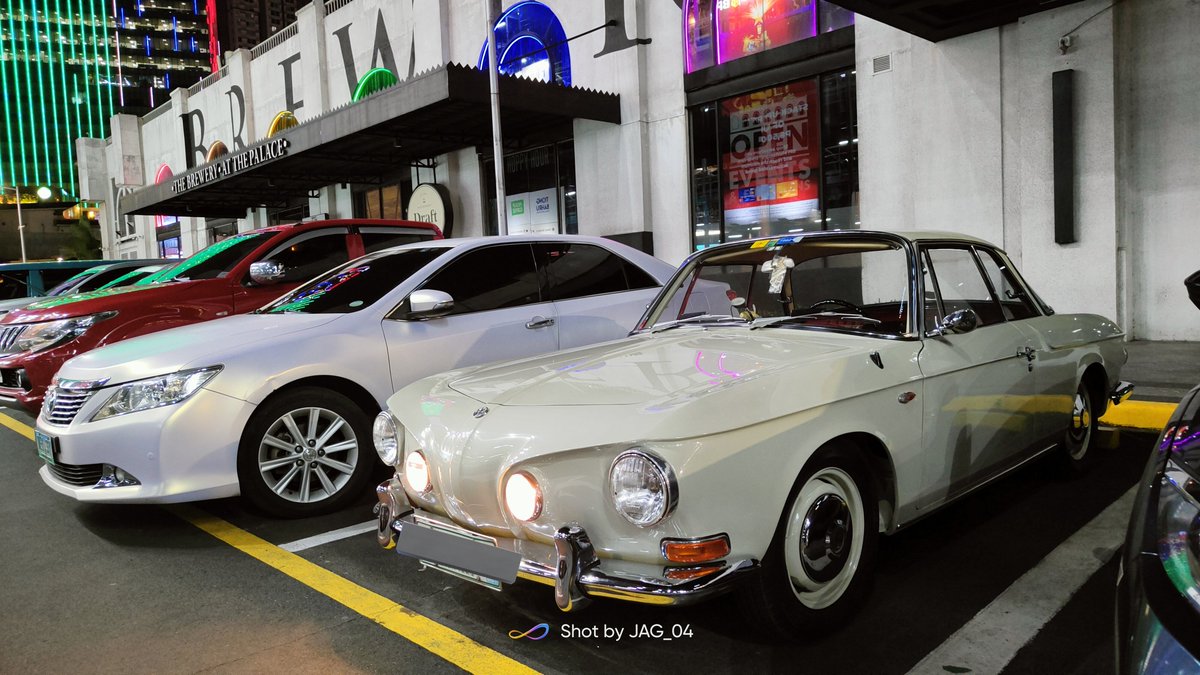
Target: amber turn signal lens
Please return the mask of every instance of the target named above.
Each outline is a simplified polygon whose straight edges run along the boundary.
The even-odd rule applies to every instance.
[[[661,550],[664,557],[671,562],[691,564],[713,561],[727,556],[731,550],[728,535],[722,534],[704,538],[688,540],[666,539],[662,540]]]
[[[664,569],[664,576],[669,579],[676,580],[690,580],[706,576],[719,571],[721,566],[705,566],[703,567],[669,568]]]

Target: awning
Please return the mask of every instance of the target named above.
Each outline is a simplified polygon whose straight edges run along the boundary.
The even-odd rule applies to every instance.
[[[887,24],[912,34],[934,42],[1016,22],[1021,17],[1073,3],[1080,0],[836,0],[836,4],[857,13]]]
[[[165,182],[140,189],[121,199],[122,212],[127,215],[166,215],[208,217],[243,217],[247,208],[282,205],[289,198],[304,197],[317,188],[338,183],[375,183],[382,175],[441,154],[466,147],[492,147],[490,93],[487,72],[452,63],[419,75],[363,99],[330,111],[243,149],[220,157]],[[500,79],[500,100],[503,135],[507,146],[519,147],[521,140],[581,118],[620,124],[619,95],[503,75]]]

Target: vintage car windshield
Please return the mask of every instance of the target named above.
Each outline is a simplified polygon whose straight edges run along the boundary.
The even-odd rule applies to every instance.
[[[905,248],[893,240],[874,237],[795,236],[771,240],[750,241],[741,246],[723,247],[692,261],[659,296],[643,327],[660,330],[677,325],[718,323],[731,326],[768,327],[830,330],[899,337],[913,335],[910,319],[909,262]]]
[[[373,304],[414,273],[450,249],[443,247],[389,249],[362,257],[341,266],[303,285],[259,311],[270,313],[296,312],[305,313],[348,313],[357,311]]]
[[[264,238],[275,233],[269,232],[253,232],[234,236],[213,244],[194,254],[176,265],[149,276],[135,283],[138,286],[159,282],[218,278],[226,274],[263,242]]]

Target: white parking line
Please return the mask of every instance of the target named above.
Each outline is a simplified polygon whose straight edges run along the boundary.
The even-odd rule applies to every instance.
[[[1123,542],[1137,487],[1128,491],[1026,573],[910,671],[909,675],[944,675],[948,671],[956,672],[999,673],[1012,659],[1070,599],[1082,584],[1110,559]]]
[[[354,525],[280,545],[279,548],[293,553],[336,541],[375,531],[377,526],[376,521],[372,520],[362,524]]]

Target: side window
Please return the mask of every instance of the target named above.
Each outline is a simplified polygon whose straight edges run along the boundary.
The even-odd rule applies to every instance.
[[[544,296],[546,300],[561,300],[657,286],[657,282],[642,270],[615,254],[599,246],[575,243],[547,243],[534,245],[535,256],[543,282]]]
[[[309,232],[293,238],[272,250],[263,259],[284,263],[285,275],[280,283],[298,283],[308,280],[350,260],[346,243],[347,229],[342,228]]]
[[[1001,311],[988,289],[972,251],[964,248],[928,249],[927,255],[942,303],[941,311],[936,314],[938,321],[953,312],[964,309],[973,309],[978,316],[980,325],[989,325],[1003,322]],[[930,279],[926,276],[927,290]]]
[[[1004,316],[1008,320],[1018,320],[1030,318],[1039,315],[1032,301],[1015,281],[1011,272],[1000,258],[990,251],[985,249],[977,249],[981,263],[998,297]]]
[[[453,260],[429,278],[421,287],[446,292],[455,300],[451,315],[513,307],[541,301],[538,278],[531,247],[527,244],[512,244],[491,246],[471,251]]]
[[[433,233],[429,231],[406,230],[394,228],[374,227],[364,227],[359,230],[365,253],[371,253],[382,249],[420,241],[428,241],[433,239]]]

